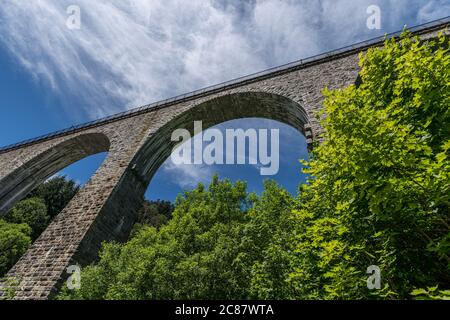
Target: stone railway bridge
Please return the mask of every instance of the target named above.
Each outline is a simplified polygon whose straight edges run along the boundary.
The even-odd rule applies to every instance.
[[[315,114],[322,108],[323,98],[321,92],[323,88],[338,89],[355,83],[358,77],[358,53],[370,47],[382,45],[382,38],[369,41],[215,86],[59,132],[0,149],[0,214],[4,213],[41,183],[65,167],[88,156],[102,152],[108,152],[108,156],[88,182],[59,214],[6,276],[14,277],[20,281],[15,299],[49,299],[56,293],[67,275],[66,268],[72,264],[86,265],[95,260],[102,242],[112,240],[125,241],[135,220],[145,191],[153,175],[169,155],[174,145],[170,140],[172,131],[180,127],[192,130],[194,120],[202,120],[204,129],[229,120],[248,117],[268,118],[288,124],[296,128],[306,136],[309,146],[319,139],[322,130]],[[435,37],[437,33],[449,26],[449,18],[412,29],[424,39]]]

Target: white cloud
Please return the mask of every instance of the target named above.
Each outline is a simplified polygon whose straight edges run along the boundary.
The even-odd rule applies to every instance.
[[[5,0],[0,7],[0,37],[20,63],[38,79],[47,82],[51,88],[63,95],[71,94],[80,97],[88,104],[78,110],[71,110],[71,114],[82,112],[93,118],[130,108],[231,78],[240,74],[263,68],[263,63],[253,57],[245,37],[233,31],[232,17],[212,6],[208,1],[198,0],[191,1],[177,0],[153,1],[97,1],[79,0],[82,22],[80,30],[69,30],[66,26],[66,8],[74,1],[15,1]]]
[[[366,8],[373,0],[354,1],[350,0],[319,1],[315,0],[263,0],[245,2],[233,0],[153,0],[112,0],[108,1],[72,0],[3,0],[0,7],[0,40],[22,66],[28,70],[36,79],[45,83],[64,99],[75,99],[79,105],[75,110],[65,110],[67,114],[78,119],[95,118],[178,94],[317,53],[326,49],[350,43],[362,35],[366,38],[369,33],[365,28]],[[81,7],[81,30],[70,30],[66,27],[67,7],[74,4]],[[420,6],[419,19],[435,18],[442,7],[449,8],[441,1],[429,1]],[[412,1],[382,1],[382,12],[399,17],[401,10],[406,10]],[[67,103],[72,109],[74,104]]]
[[[198,183],[202,183],[208,185],[210,182],[211,177],[214,173],[212,167],[207,165],[177,165],[172,162],[169,158],[161,167],[162,171],[167,174],[171,177],[173,177],[173,181],[177,183],[180,187],[188,189],[197,186]]]

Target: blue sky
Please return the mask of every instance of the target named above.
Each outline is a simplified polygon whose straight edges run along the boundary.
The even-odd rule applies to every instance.
[[[450,0],[421,1],[415,0],[361,0],[295,1],[291,0],[229,1],[210,0],[120,1],[57,0],[49,1],[3,0],[0,9],[0,145],[6,145],[189,91],[302,58],[402,29],[403,25],[413,26],[450,15]],[[261,191],[263,178],[253,166],[174,166],[167,161],[151,182],[147,194],[149,198],[173,199],[179,192],[190,188],[200,181],[206,183],[215,172],[224,177],[247,180],[251,191]],[[303,179],[298,159],[306,157],[305,139],[292,128],[272,121],[238,120],[220,125],[220,129],[231,128],[245,128],[249,126],[279,128],[281,159],[279,174],[273,177],[293,193]],[[63,173],[84,184],[100,164],[105,155],[96,155],[65,169]],[[66,27],[66,7],[77,4],[81,10],[81,30],[71,30]],[[368,5],[378,5],[381,10],[381,30],[369,30],[366,25]]]

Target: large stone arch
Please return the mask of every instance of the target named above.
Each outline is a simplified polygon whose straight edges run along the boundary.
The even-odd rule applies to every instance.
[[[129,176],[124,176],[118,187],[120,189],[122,184],[129,186],[127,179],[134,179],[140,181],[140,196],[142,197],[152,178],[161,165],[170,155],[177,142],[171,141],[171,135],[173,131],[180,128],[189,130],[192,134],[194,121],[201,120],[204,130],[215,125],[228,121],[243,118],[264,118],[278,121],[290,125],[309,138],[309,118],[304,108],[299,104],[291,99],[281,95],[258,91],[254,92],[238,92],[216,97],[193,106],[166,123],[144,141],[131,162]]]
[[[81,134],[69,139],[65,140],[60,143],[40,152],[21,166],[17,168],[0,180],[0,214],[4,213],[12,207],[15,203],[23,198],[31,191],[42,183],[47,179],[66,167],[91,155],[103,152],[108,152],[110,147],[110,142],[108,138],[104,133],[93,133]]]

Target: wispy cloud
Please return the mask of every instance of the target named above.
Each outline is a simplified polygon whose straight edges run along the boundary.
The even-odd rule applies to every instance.
[[[450,1],[448,0],[441,0],[439,1],[431,1],[425,4],[419,11],[417,15],[418,19],[420,23],[424,23],[428,21],[434,20],[450,15]]]
[[[162,0],[158,1],[132,0],[91,1],[87,0],[3,0],[0,9],[0,41],[14,56],[18,62],[38,80],[44,83],[64,99],[75,99],[80,106],[74,109],[71,103],[70,115],[80,118],[95,118],[171,96],[313,54],[372,35],[370,31],[365,29],[366,9],[369,4],[379,3],[383,10],[385,21],[383,32],[395,22],[402,21],[402,11],[416,7],[419,21],[437,18],[444,8],[448,11],[448,1],[419,1],[331,0],[327,1],[307,0],[255,0],[249,1],[227,0]],[[80,30],[69,30],[66,26],[67,15],[66,10],[69,5],[78,5],[81,9],[82,26]]]
[[[173,179],[181,188],[188,189],[195,187],[198,183],[202,183],[208,185],[210,181],[211,177],[214,173],[212,167],[207,165],[177,165],[170,161],[166,161],[161,168],[163,172]]]

